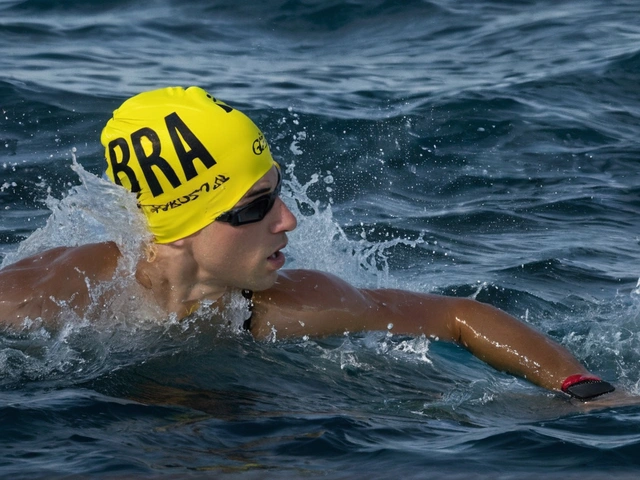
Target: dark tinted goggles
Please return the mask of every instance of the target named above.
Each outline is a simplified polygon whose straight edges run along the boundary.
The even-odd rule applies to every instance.
[[[281,191],[281,177],[279,169],[278,172],[278,178],[276,186],[272,192],[261,196],[255,199],[249,203],[240,207],[234,208],[221,214],[216,220],[217,221],[228,223],[233,226],[238,226],[261,221],[269,212],[272,208]]]

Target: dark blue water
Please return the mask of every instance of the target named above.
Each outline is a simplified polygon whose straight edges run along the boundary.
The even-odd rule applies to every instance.
[[[53,246],[133,236],[111,193],[90,176],[104,171],[99,132],[115,107],[139,91],[171,85],[199,85],[249,114],[262,127],[286,172],[285,199],[301,218],[288,251],[290,266],[328,270],[361,286],[386,286],[473,297],[506,310],[563,343],[592,370],[634,395],[640,392],[640,328],[640,5],[634,1],[405,1],[264,1],[260,2],[4,0],[0,4],[0,252],[5,262]],[[197,318],[185,325],[151,326],[140,321],[140,309],[107,325],[70,317],[62,330],[0,334],[0,476],[10,478],[92,477],[369,478],[600,478],[604,473],[633,478],[640,472],[640,408],[631,406],[591,411],[490,368],[455,346],[377,333],[332,338],[258,343]]]

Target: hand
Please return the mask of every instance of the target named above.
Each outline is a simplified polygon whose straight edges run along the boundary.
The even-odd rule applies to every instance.
[[[614,392],[599,396],[590,401],[581,401],[573,398],[571,401],[585,411],[589,411],[596,410],[627,406],[640,405],[640,396],[633,395],[623,390],[618,387]]]

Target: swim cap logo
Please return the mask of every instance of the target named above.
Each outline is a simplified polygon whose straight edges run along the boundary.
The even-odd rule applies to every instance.
[[[131,134],[130,141],[141,171],[154,197],[165,193],[156,175],[156,171],[161,172],[169,182],[174,189],[182,184],[171,163],[161,156],[162,147],[159,134],[149,127],[143,127]],[[197,158],[208,169],[214,166],[217,162],[205,147],[179,116],[174,112],[165,117],[165,124],[184,176],[187,182],[198,175],[194,163]],[[127,176],[131,185],[131,192],[138,192],[142,189],[133,167],[129,165],[131,154],[129,144],[125,138],[120,137],[113,140],[107,146],[109,161],[113,171],[114,183],[122,185],[119,173]]]
[[[253,151],[255,155],[261,155],[268,147],[266,140],[262,134],[253,142]]]
[[[229,177],[219,174],[216,177],[210,185],[207,181],[196,189],[188,194],[161,205],[142,205],[145,207],[150,208],[151,213],[165,212],[168,210],[176,208],[192,201],[197,200],[202,192],[207,193],[215,190],[229,180]]]

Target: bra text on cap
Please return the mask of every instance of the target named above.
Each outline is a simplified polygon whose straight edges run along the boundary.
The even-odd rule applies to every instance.
[[[161,155],[161,145],[159,135],[153,130],[147,126],[133,132],[130,138],[132,147],[151,192],[154,197],[164,193],[152,167],[157,167],[164,175],[172,186],[176,188],[181,185],[180,179],[169,163]],[[198,175],[193,161],[198,158],[208,169],[217,164],[213,157],[178,115],[174,112],[165,117],[165,123],[174,148],[183,170],[184,177],[188,181]],[[109,160],[112,168],[115,184],[122,185],[118,174],[125,173],[131,183],[131,191],[135,193],[141,190],[139,182],[134,171],[128,164],[131,157],[131,151],[125,138],[119,137],[108,143]],[[143,138],[151,145],[151,151],[147,153],[143,145]],[[120,152],[121,161],[118,161],[117,148]],[[191,149],[185,149],[185,144]]]

